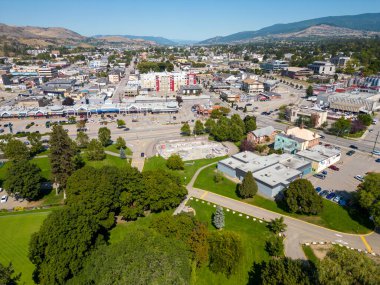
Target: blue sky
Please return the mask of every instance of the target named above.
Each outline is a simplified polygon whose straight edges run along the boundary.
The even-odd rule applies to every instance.
[[[0,0],[0,23],[15,25],[25,25],[49,27],[56,26],[68,28],[86,36],[98,34],[124,34],[161,36],[173,39],[201,40],[220,35],[226,35],[237,32],[257,29],[277,23],[286,23],[325,16],[350,15],[373,12],[380,12],[380,5],[379,0],[363,0],[359,1],[345,0],[259,0],[143,0],[59,0]]]

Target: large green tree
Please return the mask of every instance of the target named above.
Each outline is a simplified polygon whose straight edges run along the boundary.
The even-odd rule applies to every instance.
[[[49,285],[52,284],[65,284],[71,278],[79,273],[82,267],[86,257],[90,254],[91,250],[103,242],[104,238],[100,233],[101,228],[95,219],[91,216],[85,214],[79,206],[77,207],[66,207],[53,211],[44,222],[38,232],[32,235],[29,247],[29,258],[35,266],[34,279],[37,283]]]
[[[81,131],[77,133],[77,135],[76,142],[79,148],[86,148],[88,146],[89,140],[89,136],[85,133]]]
[[[256,118],[254,116],[250,116],[248,115],[244,118],[244,122],[245,128],[246,133],[256,130],[257,127],[256,122]]]
[[[333,247],[321,261],[317,264],[318,272],[318,280],[320,285],[339,284],[347,285],[354,284],[366,284],[371,285],[380,284],[380,265],[369,258],[363,253],[360,253],[349,249],[337,247]]]
[[[183,170],[184,168],[184,163],[181,157],[177,154],[171,154],[169,158],[167,159],[166,164],[167,167],[172,170]]]
[[[187,122],[183,124],[181,128],[181,134],[186,136],[190,136],[191,132],[190,126]]]
[[[106,247],[102,247],[91,255],[81,274],[73,279],[67,284],[97,284],[101,285],[112,284],[132,284],[136,285],[151,284],[190,284],[191,267],[188,255],[183,243],[172,238],[165,237],[152,230],[145,229],[143,230],[132,230],[126,235],[124,240]]]
[[[120,148],[125,149],[126,147],[126,142],[124,138],[120,137],[118,137],[116,141],[115,145],[117,149],[122,149]]]
[[[42,135],[39,133],[30,133],[29,135],[28,133],[27,139],[29,140],[31,147],[30,146],[30,151],[31,155],[35,155],[43,151],[44,149],[41,139]]]
[[[98,131],[98,138],[100,142],[101,142],[104,147],[110,144],[111,140],[111,131],[106,127],[100,127]]]
[[[359,114],[357,117],[357,118],[360,122],[366,126],[370,126],[371,125],[373,120],[371,115],[369,114]]]
[[[204,127],[203,123],[199,120],[196,120],[195,125],[193,131],[194,134],[196,135],[200,135],[204,133]]]
[[[322,198],[317,194],[313,186],[309,180],[303,179],[297,179],[289,184],[288,188],[284,189],[284,201],[286,205],[288,210],[291,212],[310,215],[311,214],[315,215],[321,212],[323,208]]]
[[[49,157],[51,166],[51,170],[54,181],[64,188],[68,178],[75,170],[76,164],[75,166],[74,158],[76,154],[76,146],[74,142],[70,139],[66,131],[59,125],[52,126],[53,127],[49,142],[50,144],[50,153]]]
[[[13,139],[8,140],[8,141],[3,147],[4,154],[7,159],[11,161],[17,161],[26,160],[30,159],[30,153],[28,147],[21,141],[17,139]]]
[[[216,126],[216,123],[214,119],[210,118],[208,119],[207,119],[204,125],[205,129],[206,134],[207,133],[211,133],[213,128]]]
[[[268,227],[270,231],[277,235],[278,234],[286,230],[287,225],[284,222],[284,218],[282,215],[280,218],[276,218],[271,220],[268,224]]]
[[[278,257],[283,256],[284,252],[284,249],[283,238],[279,236],[272,236],[271,238],[266,241],[265,248],[269,255],[272,256]]]
[[[221,272],[227,276],[229,276],[236,272],[236,270],[240,263],[241,259],[243,255],[243,249],[241,239],[239,235],[233,232],[223,231],[218,231],[212,233],[209,240],[210,248],[209,253],[210,251],[209,258],[210,262],[209,266],[211,271],[217,273]]]
[[[336,135],[338,136],[342,136],[346,135],[350,132],[351,128],[351,122],[349,119],[345,119],[344,117],[339,118],[336,122],[332,124],[331,128],[331,132]]]
[[[370,173],[364,177],[364,182],[359,185],[358,188],[357,198],[360,206],[365,209],[372,218],[376,226],[380,226],[380,173]]]
[[[87,147],[86,156],[87,154],[87,159],[91,161],[93,160],[96,161],[102,160],[106,158],[106,156],[103,145],[102,144],[99,140],[95,139],[93,139],[88,143]]]
[[[238,192],[241,197],[245,199],[248,198],[252,198],[257,193],[258,189],[257,183],[256,183],[255,179],[254,179],[251,171],[248,171],[242,182],[239,186],[238,188]]]
[[[34,200],[38,199],[41,195],[41,187],[40,183],[42,179],[41,174],[41,169],[36,165],[29,162],[30,161],[22,160],[21,161],[11,162],[10,166],[7,169],[4,184],[4,188],[7,189],[8,193],[18,194],[19,196],[28,200]]]

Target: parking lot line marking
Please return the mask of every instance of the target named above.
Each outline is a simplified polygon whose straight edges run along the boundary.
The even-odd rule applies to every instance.
[[[200,198],[203,199],[205,196],[206,198],[206,196],[208,193],[208,191],[205,191],[201,196]]]
[[[360,237],[362,241],[367,249],[368,252],[371,253],[372,253],[372,249],[366,240],[364,236],[361,235]]]

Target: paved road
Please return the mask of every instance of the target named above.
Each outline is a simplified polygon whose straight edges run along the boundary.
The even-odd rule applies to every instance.
[[[372,248],[373,252],[380,254],[380,234],[376,233],[372,233],[364,236],[343,233],[331,230],[315,225],[290,217],[284,215],[284,220],[288,227],[287,227],[285,243],[285,255],[294,258],[305,258],[305,256],[300,245],[301,243],[317,241],[318,242],[333,242],[358,249],[365,250],[369,250],[365,243]],[[269,221],[269,220],[283,216],[277,213],[223,196],[210,192],[195,188],[193,185],[199,173],[210,164],[201,168],[197,171],[187,187],[190,196],[202,199],[245,214]]]

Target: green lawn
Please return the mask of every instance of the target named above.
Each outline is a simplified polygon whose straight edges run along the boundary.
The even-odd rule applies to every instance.
[[[192,277],[192,284],[222,284],[245,285],[248,281],[248,274],[254,261],[259,262],[270,258],[264,249],[266,240],[272,235],[267,228],[265,223],[260,223],[251,219],[246,219],[246,216],[240,217],[236,214],[225,211],[225,230],[233,231],[240,235],[243,243],[244,255],[237,273],[232,276],[228,279],[224,275],[211,272],[208,267],[204,267],[197,269]],[[154,217],[163,213],[151,214],[146,217],[137,219],[137,221],[119,224],[111,231],[110,242],[115,243],[121,241],[133,229],[140,229],[148,227],[151,221]],[[208,224],[208,228],[212,231],[216,231],[211,222],[211,217],[215,210],[214,207],[205,203],[192,201],[189,203],[195,210],[197,219]]]
[[[117,149],[115,144],[112,144],[110,145],[106,147],[105,146],[105,150],[119,154],[120,154],[120,150],[118,149]],[[132,155],[132,151],[127,147],[126,146],[125,153],[127,155]]]
[[[4,215],[0,216],[0,226],[1,230],[0,241],[1,246],[0,255],[0,263],[7,265],[12,262],[15,270],[17,273],[22,272],[21,284],[35,284],[32,280],[32,273],[34,269],[34,265],[28,260],[28,246],[31,234],[37,231],[46,217],[50,212],[21,213],[14,215]]]
[[[302,248],[308,260],[316,265],[319,261],[319,260],[310,246],[303,245]]]
[[[211,163],[213,163],[223,159],[227,157],[220,157],[208,159],[204,159],[189,161],[185,161],[185,169],[182,171],[175,171],[171,170],[166,167],[166,160],[160,156],[156,156],[145,160],[143,171],[154,170],[159,169],[163,169],[171,172],[176,173],[182,177],[185,185],[189,183],[191,179],[194,175],[197,170],[202,167]]]
[[[232,231],[238,234],[242,240],[244,251],[244,255],[236,273],[228,278],[221,274],[216,274],[210,271],[208,267],[203,267],[196,270],[196,275],[191,278],[195,280],[194,284],[200,284],[204,285],[213,284],[229,284],[233,285],[238,284],[248,284],[248,273],[251,269],[254,262],[260,262],[269,258],[268,254],[265,250],[265,243],[272,235],[266,227],[266,223],[260,223],[252,218],[247,219],[245,214],[240,217],[237,213],[233,214],[230,212],[225,211],[225,226],[224,230]],[[202,203],[200,199],[197,203],[194,199],[188,204],[195,210],[197,219],[204,222],[208,223],[210,231],[215,231],[216,229],[212,226],[211,219],[212,215],[215,211],[214,207],[206,203]]]
[[[252,199],[246,199],[244,202],[260,207],[285,215],[291,216],[298,219],[328,228],[342,232],[363,234],[371,232],[371,224],[366,225],[366,222],[359,222],[351,218],[347,209],[325,199],[323,201],[324,208],[321,214],[317,216],[307,216],[289,213],[279,208],[275,202],[258,195],[257,195]],[[225,177],[220,183],[215,183],[213,179],[216,167],[214,165],[202,170],[194,184],[194,187],[206,190],[234,199],[242,201],[236,194],[236,184]],[[359,219],[361,215],[354,215]]]

